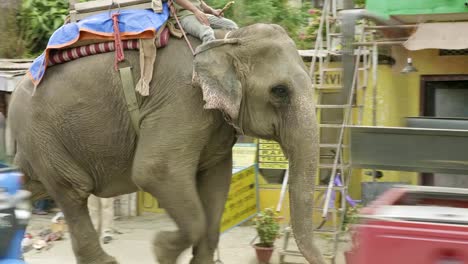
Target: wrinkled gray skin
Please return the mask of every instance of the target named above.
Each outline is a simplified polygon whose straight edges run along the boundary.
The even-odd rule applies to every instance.
[[[292,40],[280,26],[257,24],[230,33],[229,38],[240,40],[237,44],[217,43],[193,58],[184,40],[171,39],[170,44],[159,52],[149,98],[138,97],[141,111],[141,129],[139,139],[132,126],[123,96],[119,74],[113,70],[114,53],[92,56],[51,67],[33,97],[33,86],[28,79],[23,79],[12,98],[9,118],[18,148],[16,162],[29,178],[28,185],[37,195],[42,187],[62,208],[70,229],[74,253],[79,264],[118,263],[102,250],[88,214],[86,199],[90,194],[106,198],[136,191],[139,188],[155,196],[178,226],[178,231],[158,233],[153,243],[154,252],[160,264],[173,264],[184,249],[194,245],[192,264],[213,264],[213,252],[218,245],[220,222],[230,183],[232,162],[231,148],[236,139],[234,127],[227,120],[242,127],[246,135],[278,141],[290,160],[290,185],[292,224],[299,247],[310,263],[324,263],[318,249],[313,246],[311,221],[313,196],[312,192],[318,155],[317,129],[310,78]],[[138,52],[126,52],[126,58],[134,67],[134,76],[139,76]]]

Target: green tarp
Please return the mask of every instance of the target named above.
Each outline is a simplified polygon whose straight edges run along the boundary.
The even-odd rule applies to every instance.
[[[374,13],[387,17],[394,15],[425,15],[440,14],[463,13],[468,13],[468,7],[465,6],[466,0],[366,0],[366,9]]]

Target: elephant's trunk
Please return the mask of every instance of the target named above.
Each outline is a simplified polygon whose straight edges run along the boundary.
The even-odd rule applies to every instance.
[[[281,144],[287,155],[290,163],[289,182],[291,221],[294,234],[299,249],[308,262],[312,264],[324,264],[325,262],[320,251],[313,242],[313,225],[312,220],[313,212],[314,188],[317,170],[319,154],[318,132],[315,114],[310,102],[301,105],[301,109],[296,111],[291,112],[285,122],[285,128],[281,136]],[[303,114],[297,114],[298,112]]]

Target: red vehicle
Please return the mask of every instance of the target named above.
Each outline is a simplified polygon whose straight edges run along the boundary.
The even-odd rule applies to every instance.
[[[353,248],[346,253],[347,264],[468,264],[468,189],[447,188],[443,187],[401,186],[389,190],[369,206],[362,210],[361,222],[353,228]]]

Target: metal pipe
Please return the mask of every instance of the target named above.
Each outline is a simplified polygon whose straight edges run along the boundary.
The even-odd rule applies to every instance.
[[[377,45],[398,45],[403,44],[407,41],[376,41],[372,42],[358,42],[351,44],[354,46],[372,46],[376,44]]]
[[[5,132],[6,120],[4,115],[0,111],[0,160],[3,162],[5,162],[6,155],[5,150]]]
[[[343,1],[343,9],[354,9],[355,6],[354,1],[355,0],[340,0]]]
[[[323,9],[324,11],[321,16],[320,20],[319,27],[314,49],[314,55],[313,55],[311,64],[310,73],[311,78],[314,80],[315,69],[316,59],[319,53],[319,47],[321,51],[321,49],[322,45],[320,45],[322,41],[322,32],[326,16],[328,15],[327,9]],[[330,0],[325,0],[324,5],[328,5],[330,4]],[[313,81],[314,86],[315,88],[315,84]]]
[[[282,206],[285,196],[288,184],[289,178],[289,169],[287,169],[285,173],[284,177],[280,194],[280,197],[277,206],[276,210],[277,212],[281,212]]]
[[[342,61],[343,65],[343,89],[339,99],[341,103],[345,103],[347,99],[352,88],[354,69],[355,65],[354,46],[358,43],[354,43],[355,31],[355,27],[357,19],[365,18],[369,19],[377,23],[382,24],[389,26],[402,25],[399,21],[393,19],[389,19],[383,18],[375,14],[371,13],[364,9],[354,9],[352,10],[344,10],[338,13],[342,21],[343,45],[343,57]],[[397,44],[403,43],[402,41]],[[373,45],[373,43],[369,45]]]
[[[378,46],[374,45],[373,49],[372,58],[372,76],[373,86],[372,90],[373,94],[372,99],[372,124],[373,126],[377,126],[377,88],[378,68]]]
[[[408,25],[387,25],[369,26],[364,26],[365,29],[386,29],[403,28],[414,28],[418,26],[417,24],[412,24]]]
[[[384,38],[374,39],[374,42],[379,42],[396,41],[407,41],[408,39],[408,37],[399,37],[397,38]],[[365,42],[363,41],[362,41],[360,42]]]

